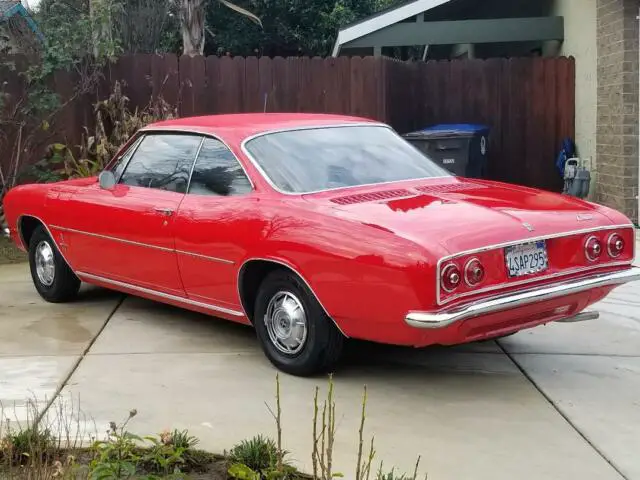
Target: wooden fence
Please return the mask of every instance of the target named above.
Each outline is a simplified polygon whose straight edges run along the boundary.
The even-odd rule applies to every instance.
[[[122,57],[107,69],[100,96],[104,97],[111,83],[121,80],[133,107],[143,107],[154,96],[160,94],[170,103],[177,105],[181,116],[239,112],[320,112],[348,114],[373,118],[390,124],[401,133],[437,123],[481,123],[492,129],[489,146],[489,176],[493,179],[559,191],[562,183],[554,167],[554,161],[564,137],[574,137],[575,87],[575,64],[572,58],[536,58],[446,61],[407,63],[385,58],[278,58],[180,57],[173,55],[137,55]],[[77,99],[66,108],[50,138],[78,144],[83,126],[92,124],[91,106],[96,97]],[[64,99],[73,89],[73,76],[59,71],[54,78],[54,87]],[[18,75],[0,70],[0,84],[6,81],[8,92],[22,89]],[[0,162],[5,162],[11,135],[6,135],[5,146],[0,151]],[[41,151],[28,152],[31,161],[38,161]]]

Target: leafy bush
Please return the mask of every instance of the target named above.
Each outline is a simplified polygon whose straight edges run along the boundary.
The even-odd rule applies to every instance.
[[[70,178],[83,178],[97,175],[122,147],[138,130],[151,123],[177,117],[177,109],[169,105],[160,95],[151,100],[147,106],[141,110],[136,109],[132,112],[129,108],[129,98],[124,95],[121,83],[116,81],[108,98],[99,102],[94,105],[95,121],[95,130],[91,132],[85,127],[81,142],[75,149],[60,143],[50,144],[44,159],[36,163],[26,174],[42,182],[47,182]]]

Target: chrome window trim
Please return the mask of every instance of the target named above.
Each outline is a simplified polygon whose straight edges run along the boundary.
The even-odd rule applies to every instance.
[[[439,259],[437,264],[436,275],[436,297],[437,305],[444,305],[458,299],[506,288],[514,287],[588,271],[611,267],[632,265],[635,257],[635,241],[633,247],[632,258],[630,261],[618,262],[613,262],[602,264],[576,268],[562,272],[558,272],[544,276],[524,280],[516,282],[491,286],[471,292],[463,293],[452,296],[443,301],[441,297],[441,280],[440,273],[442,264],[447,261],[463,256],[506,247],[523,243],[539,241],[584,234],[595,232],[605,232],[610,230],[635,228],[634,224],[619,225],[595,227],[547,235],[521,239],[521,240],[505,242],[469,250],[446,256]]]
[[[143,140],[148,136],[155,134],[166,134],[169,130],[154,132],[153,130],[145,131],[140,130],[140,139],[136,140],[135,149],[124,168],[121,175],[117,180],[116,184],[120,184],[120,180],[125,173]],[[193,136],[200,137],[200,143],[192,160],[192,164],[189,170],[189,175],[187,185],[187,192],[191,177],[196,160],[204,141],[204,136],[196,132],[177,132],[180,133],[189,133]],[[186,195],[186,190],[184,193],[152,187],[145,187],[138,185],[126,185],[132,187],[145,188],[153,190],[160,190],[167,191],[183,195]]]
[[[84,278],[124,288],[142,293],[188,305],[194,306],[220,313],[223,313],[237,317],[246,317],[243,312],[196,301],[190,299],[169,294],[119,281],[79,271],[74,273],[79,277]]]
[[[251,186],[252,191],[255,191],[255,185],[251,177],[248,173],[245,167],[228,143],[222,138],[214,134],[209,132],[204,129],[184,127],[173,127],[149,126],[141,129],[140,131],[145,133],[150,132],[170,132],[172,131],[184,133],[189,133],[201,135],[204,137],[212,138],[219,141],[227,147],[242,169]]]
[[[241,306],[246,317],[250,320],[252,320],[247,313],[242,302],[242,297],[240,289],[240,276],[248,262],[259,261],[274,263],[286,267],[297,275],[312,293],[329,319],[331,320],[345,338],[349,338],[342,330],[338,324],[325,307],[320,299],[304,276],[294,267],[285,261],[270,258],[260,257],[252,257],[243,261],[238,271],[236,281],[236,287]]]
[[[131,150],[131,155],[126,162],[121,173],[117,179],[116,177],[116,184],[119,184],[122,176],[126,170],[131,160],[134,156],[143,140],[145,136],[144,134],[140,134],[139,136],[133,143],[122,155],[122,157],[126,156]]]
[[[366,187],[370,186],[385,185],[406,182],[443,178],[456,178],[453,174],[445,176],[427,177],[392,181],[358,185],[329,188],[320,190],[305,192],[288,192],[281,189],[274,183],[247,148],[247,143],[257,138],[268,135],[287,132],[301,131],[334,128],[361,127],[372,127],[372,126],[385,128],[398,135],[398,133],[390,126],[386,124],[378,122],[355,122],[351,123],[340,123],[323,125],[321,124],[310,126],[302,126],[285,128],[269,130],[252,135],[244,139],[241,144],[241,149],[268,184],[278,193],[289,196],[298,196],[342,190]],[[425,157],[426,160],[431,161],[429,158]]]
[[[192,177],[197,161],[205,141],[206,140],[204,136],[201,136],[201,141],[196,152],[195,156],[190,169],[188,179],[187,186],[185,191],[185,195],[189,194],[189,190],[191,185]]]

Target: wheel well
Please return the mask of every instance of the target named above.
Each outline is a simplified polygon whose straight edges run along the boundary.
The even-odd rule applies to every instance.
[[[23,216],[20,220],[19,225],[19,231],[22,238],[22,241],[25,248],[28,249],[29,247],[30,240],[34,232],[37,227],[43,225],[42,222],[34,217],[27,216]]]
[[[239,275],[239,292],[241,303],[250,321],[253,322],[253,318],[255,309],[255,303],[257,296],[258,290],[261,284],[268,274],[276,270],[286,270],[296,275],[296,272],[282,264],[276,262],[265,260],[251,260],[243,265]]]

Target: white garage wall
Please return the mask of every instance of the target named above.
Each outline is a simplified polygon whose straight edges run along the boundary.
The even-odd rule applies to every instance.
[[[574,56],[576,61],[576,143],[580,157],[586,160],[592,159],[591,171],[593,180],[590,196],[593,196],[597,165],[596,150],[597,100],[597,0],[555,0],[551,15],[564,16],[565,32],[565,39],[558,54],[565,56]]]

